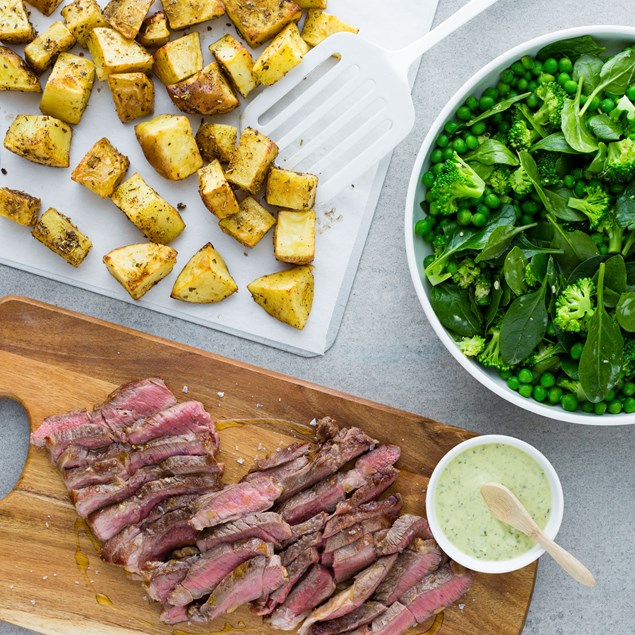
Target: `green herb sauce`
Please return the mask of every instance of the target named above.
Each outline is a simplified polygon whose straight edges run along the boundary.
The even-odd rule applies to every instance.
[[[531,549],[535,543],[523,534],[491,516],[480,492],[481,485],[487,482],[497,482],[506,486],[517,496],[540,527],[544,529],[551,513],[552,499],[548,480],[542,468],[531,456],[519,449],[502,444],[493,443],[471,447],[458,455],[447,465],[439,478],[436,495],[436,512],[439,523],[447,538],[464,553],[476,558],[486,560],[506,560],[520,555]]]

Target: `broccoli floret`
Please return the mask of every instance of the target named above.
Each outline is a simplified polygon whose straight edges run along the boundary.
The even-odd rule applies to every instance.
[[[547,151],[538,151],[533,156],[537,165],[540,177],[541,184],[544,186],[551,186],[559,184],[561,180],[557,170],[557,162],[559,158],[559,153]]]
[[[533,144],[535,136],[534,131],[529,128],[526,121],[521,118],[516,118],[511,126],[507,136],[508,145],[517,151],[526,150]]]
[[[606,166],[600,177],[610,183],[622,183],[630,181],[635,175],[635,141],[629,138],[618,141],[609,143],[607,147],[607,153]]]
[[[544,362],[565,352],[565,350],[560,343],[552,343],[543,341],[534,352],[527,359],[523,361],[523,365],[532,368]]]
[[[543,102],[539,109],[534,115],[536,122],[541,125],[545,125],[549,124],[560,127],[561,125],[561,115],[565,102],[568,97],[566,92],[560,85],[555,82],[549,82],[539,86],[536,90],[536,94]]]
[[[557,385],[564,390],[571,393],[577,397],[578,401],[582,402],[587,400],[586,395],[579,381],[573,380],[565,376],[561,376],[557,381]]]
[[[635,337],[628,337],[624,337],[623,366],[623,377],[626,379],[632,378],[635,373]]]
[[[527,263],[525,267],[524,276],[524,281],[530,288],[534,288],[540,285],[541,283],[540,279],[536,276],[531,263]]]
[[[477,305],[482,306],[490,305],[492,285],[491,277],[486,270],[480,270],[478,276],[475,281],[474,288],[474,297]]]
[[[563,331],[572,332],[582,332],[587,330],[588,321],[593,314],[595,310],[594,302],[595,286],[591,278],[583,278],[564,288],[556,300],[556,314],[554,320],[554,324]]]
[[[452,277],[453,281],[461,288],[466,288],[472,285],[479,275],[481,270],[474,262],[471,258],[465,258],[462,262],[457,270]]]
[[[490,329],[489,333],[491,336],[484,350],[479,355],[477,359],[483,366],[495,369],[499,371],[503,370],[507,370],[511,367],[503,361],[500,351],[500,328],[495,327]]]
[[[479,335],[476,335],[472,337],[463,337],[458,343],[458,347],[463,354],[468,357],[476,357],[482,352],[485,347],[485,338]]]
[[[458,209],[457,199],[466,198],[478,198],[482,196],[485,188],[485,183],[473,169],[455,153],[453,157],[445,161],[430,190],[431,197],[430,206],[432,215],[440,214],[449,215],[456,213]]]
[[[508,166],[502,165],[497,165],[488,178],[487,183],[494,193],[500,196],[505,196],[511,191],[510,179],[510,170]]]
[[[595,185],[585,187],[586,198],[582,199],[574,198],[569,198],[568,202],[568,206],[576,210],[583,212],[589,221],[591,229],[596,230],[601,230],[605,225],[609,219],[610,207],[610,196],[602,187]]]
[[[524,196],[530,193],[533,189],[533,185],[522,165],[512,172],[510,176],[509,182],[512,189],[518,196]]]
[[[436,234],[433,239],[432,244],[435,258],[438,258],[443,252],[446,248],[449,240],[447,235],[443,234]]]

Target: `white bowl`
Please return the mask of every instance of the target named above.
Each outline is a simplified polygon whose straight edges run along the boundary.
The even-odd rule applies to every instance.
[[[475,437],[459,444],[452,449],[439,461],[430,478],[426,495],[426,514],[433,536],[443,551],[454,561],[472,570],[487,573],[504,573],[517,570],[531,564],[544,553],[544,549],[537,544],[528,551],[512,559],[492,561],[475,558],[458,549],[446,536],[437,520],[435,502],[437,484],[442,473],[452,459],[464,451],[475,446],[494,443],[510,446],[525,452],[539,464],[546,476],[551,490],[552,502],[551,512],[544,531],[550,538],[555,539],[562,522],[564,507],[563,490],[556,471],[545,456],[532,446],[516,438],[502,435],[485,435]]]
[[[559,406],[547,406],[532,399],[524,398],[509,388],[496,372],[485,368],[472,361],[461,353],[452,337],[441,324],[432,307],[428,297],[431,287],[425,278],[422,261],[431,252],[430,246],[418,237],[415,238],[414,223],[425,216],[418,204],[425,197],[420,177],[429,167],[428,156],[446,121],[451,119],[456,110],[470,94],[480,95],[485,88],[496,84],[501,71],[526,54],[534,55],[547,44],[559,40],[589,34],[613,53],[635,42],[635,27],[617,26],[588,26],[562,30],[541,36],[515,47],[495,59],[484,67],[462,86],[446,105],[432,125],[420,149],[412,173],[407,196],[405,216],[405,233],[407,257],[412,279],[420,302],[429,321],[439,338],[454,357],[475,379],[499,396],[524,409],[542,416],[573,423],[592,425],[616,425],[635,424],[635,413],[607,414],[600,416],[582,412],[567,412]]]

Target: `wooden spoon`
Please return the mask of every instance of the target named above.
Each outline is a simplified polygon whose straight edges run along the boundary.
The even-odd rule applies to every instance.
[[[590,571],[570,553],[557,544],[541,530],[516,496],[504,485],[497,483],[486,483],[481,486],[481,493],[493,517],[517,529],[541,545],[570,576],[585,586],[593,587],[597,584]]]

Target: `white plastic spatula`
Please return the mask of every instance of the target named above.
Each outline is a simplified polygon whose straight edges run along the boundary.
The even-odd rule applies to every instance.
[[[261,93],[244,110],[241,120],[241,127],[253,127],[274,140],[280,148],[278,164],[287,169],[310,172],[319,175],[318,204],[327,202],[381,159],[406,137],[414,125],[415,113],[408,81],[408,72],[413,63],[425,52],[448,35],[493,4],[497,0],[471,0],[452,16],[420,39],[399,51],[387,51],[351,33],[336,33],[307,53],[302,62],[277,83]]]

